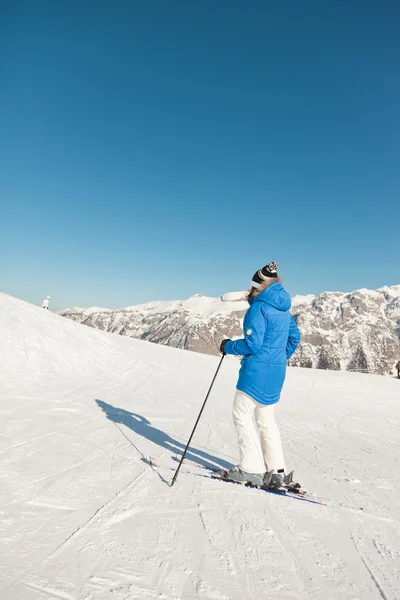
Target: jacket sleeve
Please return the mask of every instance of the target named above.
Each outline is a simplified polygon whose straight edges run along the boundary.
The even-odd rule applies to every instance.
[[[246,331],[244,331],[245,337],[242,339],[227,342],[224,347],[224,351],[226,354],[230,354],[242,356],[248,356],[256,353],[262,345],[264,338],[266,323],[266,319],[262,311],[261,303],[254,303],[248,310],[248,316],[246,322]]]
[[[287,360],[293,355],[297,348],[300,342],[300,332],[294,319],[292,315],[291,317],[288,340],[287,343],[286,352]]]

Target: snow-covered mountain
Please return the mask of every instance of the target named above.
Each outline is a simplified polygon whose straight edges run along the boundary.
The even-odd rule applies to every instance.
[[[217,354],[222,337],[229,337],[240,335],[243,316],[248,305],[244,298],[245,293],[229,293],[219,298],[211,298],[199,294],[183,301],[152,302],[140,305],[114,310],[95,308],[84,309],[80,308],[73,308],[60,311],[60,315],[92,327],[110,332],[179,348],[211,354]]]
[[[292,310],[302,334],[302,344],[290,362],[294,366],[384,374],[391,372],[400,356],[400,285],[373,290],[362,289],[350,293],[328,292],[319,295],[294,296]],[[196,295],[184,301],[156,302],[115,310],[95,308],[73,308],[60,311],[61,315],[89,326],[122,335],[180,348],[217,355],[221,340],[226,337],[240,336],[243,316],[248,306],[243,292],[226,294],[219,299]]]
[[[381,374],[391,373],[400,355],[400,285],[372,290],[362,289],[349,293],[327,292],[317,296],[298,296],[293,298],[292,311],[302,333],[302,343],[290,364],[298,366]]]
[[[305,369],[289,369],[282,397],[276,409],[288,466],[295,469],[298,480],[328,506],[303,502],[209,479],[201,466],[237,463],[237,448],[230,410],[240,361],[228,358],[222,365],[182,470],[173,489],[169,486],[177,463],[173,457],[182,453],[218,363],[218,358],[153,344],[84,327],[19,300],[0,294],[0,461],[0,597],[5,600],[252,600],[272,597],[281,600],[315,600],[395,599],[400,597],[400,527],[399,480],[395,473],[399,454],[400,382],[393,378]],[[143,459],[151,455],[160,467],[152,469]]]

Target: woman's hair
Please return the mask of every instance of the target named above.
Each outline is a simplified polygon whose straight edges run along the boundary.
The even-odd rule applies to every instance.
[[[267,288],[267,287],[276,282],[282,283],[282,279],[279,277],[275,277],[273,278],[271,277],[261,283],[259,288],[251,287],[247,295],[248,299],[256,297],[258,295]]]

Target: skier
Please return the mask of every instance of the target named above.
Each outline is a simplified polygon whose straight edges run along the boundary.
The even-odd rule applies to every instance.
[[[400,379],[400,358],[396,365],[397,373],[397,378]]]
[[[42,307],[43,309],[48,310],[49,304],[50,296],[46,296],[44,300],[43,299]]]
[[[226,477],[237,482],[248,482],[254,485],[278,488],[292,482],[293,473],[286,475],[284,459],[279,431],[274,416],[274,406],[279,400],[286,373],[286,362],[295,351],[300,341],[300,333],[294,320],[289,311],[291,304],[290,296],[285,290],[278,275],[278,263],[271,262],[254,274],[248,296],[249,308],[244,318],[244,339],[233,341],[225,338],[221,343],[220,349],[222,353],[243,356],[233,407],[233,419],[237,434],[240,458],[240,463],[229,470]],[[257,427],[253,423],[254,415]]]

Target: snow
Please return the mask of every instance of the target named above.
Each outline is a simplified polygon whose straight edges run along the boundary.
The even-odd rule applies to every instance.
[[[242,291],[238,292],[230,292],[223,295],[222,294],[221,301],[224,302],[241,302],[245,301],[247,302],[246,298],[248,294],[248,291]]]
[[[194,318],[199,318],[206,319],[210,317],[215,317],[217,314],[222,315],[228,315],[233,311],[247,310],[248,306],[248,302],[244,298],[241,302],[236,300],[223,300],[220,298],[213,298],[200,295],[196,295],[182,302],[182,307],[191,312]]]
[[[400,382],[393,378],[307,369],[289,369],[283,396],[277,409],[287,460],[306,489],[327,500],[326,508],[204,478],[205,471],[192,464],[231,465],[238,460],[230,411],[238,367],[236,359],[224,362],[193,441],[189,464],[183,467],[175,487],[168,486],[177,464],[173,459],[185,444],[218,363],[218,358],[148,343],[91,329],[0,293],[0,416],[3,428],[0,444],[0,598],[7,600],[125,600],[148,599],[251,600],[255,598],[356,600],[400,598],[400,523],[399,460]],[[142,458],[151,455],[166,468],[152,469]]]
[[[121,312],[136,314],[146,316],[150,314],[169,313],[183,309],[188,313],[191,319],[196,319],[200,318],[204,319],[221,315],[229,315],[234,312],[248,309],[248,303],[245,297],[246,292],[237,292],[223,295],[221,298],[208,297],[200,294],[196,294],[185,300],[163,301],[156,301],[138,305],[126,307],[118,310]],[[67,311],[80,313],[88,317],[98,312],[103,313],[115,312],[109,309],[103,309],[94,307],[86,308],[75,307]]]
[[[292,307],[294,307],[300,304],[306,303],[311,304],[317,297],[316,295],[312,294],[308,294],[306,295],[297,295],[292,298]]]
[[[82,313],[88,316],[92,314],[99,313],[106,313],[113,312],[113,310],[112,309],[104,308],[94,306],[89,308],[77,307],[72,307],[70,310],[80,313]]]

